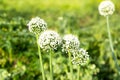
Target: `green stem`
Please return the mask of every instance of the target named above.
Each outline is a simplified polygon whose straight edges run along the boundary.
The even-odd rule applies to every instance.
[[[112,44],[112,40],[110,32],[109,23],[109,16],[105,17],[107,18],[107,27],[109,40],[111,51],[114,52],[113,45]]]
[[[12,46],[10,41],[8,39],[7,43],[8,43],[7,49],[8,47],[9,56],[9,60],[11,64],[13,60],[12,57]]]
[[[114,50],[112,42],[112,38],[110,33],[109,20],[109,16],[106,17],[107,23],[107,28],[109,40],[110,46],[112,53],[112,57],[115,63],[116,68],[118,69],[120,75],[120,69],[117,62],[117,59],[114,53]]]
[[[70,73],[71,77],[71,80],[73,80],[73,67],[71,61],[71,54],[72,53],[68,52],[69,56],[69,61],[70,71],[71,75]]]
[[[50,49],[50,80],[53,80],[53,74],[52,61],[52,49]]]
[[[80,75],[80,67],[81,66],[77,65],[77,70],[78,68],[77,72],[78,70],[77,80],[80,80],[79,73]]]
[[[43,64],[42,59],[41,50],[37,41],[38,50],[39,56],[40,67],[42,72],[42,76],[43,80],[45,80],[45,76]],[[36,35],[36,38],[38,42],[38,35]]]
[[[12,48],[10,48],[9,53],[10,58],[9,56],[10,59],[10,63],[12,63],[13,59],[12,58]]]

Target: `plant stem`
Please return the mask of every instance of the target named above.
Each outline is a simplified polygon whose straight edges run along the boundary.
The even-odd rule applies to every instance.
[[[80,67],[81,66],[77,65],[77,70],[78,68],[77,72],[78,70],[77,80],[80,80],[79,74],[80,72]]]
[[[7,49],[8,49],[9,57],[10,64],[11,64],[13,60],[12,57],[12,46],[10,40],[7,41],[8,44]]]
[[[50,80],[53,80],[53,74],[52,61],[52,49],[50,49]]]
[[[109,16],[105,17],[107,18],[107,27],[109,40],[110,46],[112,53],[114,53],[113,44],[112,45],[112,40],[110,32],[109,23]]]
[[[73,80],[73,67],[71,61],[71,54],[68,50],[69,58],[69,62],[70,70],[71,80]]]
[[[11,64],[13,60],[12,57],[12,47],[9,49],[9,54],[10,62]]]
[[[43,64],[42,59],[41,50],[37,41],[38,50],[39,58],[40,66],[42,73],[42,79],[45,80],[45,76]],[[38,42],[38,35],[36,35],[36,38]]]
[[[115,63],[116,68],[118,69],[120,75],[120,69],[118,65],[116,56],[115,55],[113,46],[112,42],[112,38],[110,33],[109,20],[109,16],[106,17],[107,23],[107,28],[109,40],[110,46],[112,53],[112,57]]]

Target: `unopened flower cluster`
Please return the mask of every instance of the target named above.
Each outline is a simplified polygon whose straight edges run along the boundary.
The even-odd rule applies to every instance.
[[[61,43],[61,39],[58,33],[54,31],[50,30],[47,30],[42,33],[41,34],[39,37],[38,43],[42,49],[47,50],[53,49],[57,49],[57,48]]]
[[[77,65],[81,64],[79,65],[84,65],[89,61],[89,57],[88,52],[85,51],[87,50],[85,50],[82,48],[74,52],[72,59],[72,63]]]
[[[73,51],[78,49],[80,44],[79,40],[77,39],[79,38],[71,34],[68,34],[63,37],[62,50],[64,52],[69,52],[67,51],[72,52],[73,52]]]
[[[112,15],[115,10],[114,4],[109,0],[105,0],[101,2],[98,8],[100,15],[105,16]]]
[[[39,34],[43,31],[47,29],[47,23],[42,19],[38,17],[34,17],[36,18],[32,18],[30,22],[27,24],[30,32],[34,33],[35,34]]]

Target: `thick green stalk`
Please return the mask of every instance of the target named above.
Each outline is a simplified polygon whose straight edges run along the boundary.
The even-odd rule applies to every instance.
[[[77,80],[80,80],[79,73],[80,75],[80,67],[81,66],[77,65],[77,69],[78,73],[77,72],[78,76],[77,74]]]
[[[109,40],[110,46],[112,53],[112,57],[115,63],[116,68],[118,69],[120,75],[120,69],[117,62],[117,59],[114,53],[114,50],[112,42],[112,38],[110,32],[109,20],[109,16],[106,16],[107,24],[107,28]]]
[[[70,74],[71,78],[69,79],[73,80],[73,67],[71,61],[71,54],[72,53],[68,52],[69,58],[69,62],[70,70]]]
[[[53,80],[53,74],[52,61],[52,48],[50,51],[50,80]]]
[[[42,79],[45,80],[45,76],[43,64],[42,59],[41,50],[38,43],[38,35],[36,35],[37,43],[38,48],[39,60],[40,64],[40,68],[42,72]]]

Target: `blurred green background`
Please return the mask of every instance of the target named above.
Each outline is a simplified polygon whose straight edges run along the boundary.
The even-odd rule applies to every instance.
[[[9,80],[42,80],[41,74],[39,70],[39,58],[37,52],[37,47],[35,37],[35,35],[29,32],[28,29],[27,24],[31,19],[32,18],[38,16],[46,21],[48,25],[48,28],[54,30],[58,31],[60,35],[68,34],[69,33],[73,34],[78,35],[79,39],[81,43],[80,46],[86,49],[88,52],[90,56],[90,60],[89,64],[85,66],[81,66],[80,71],[80,76],[81,80],[120,80],[120,76],[116,73],[118,72],[114,64],[115,64],[113,58],[112,60],[111,52],[108,39],[106,24],[106,18],[102,16],[99,15],[98,11],[98,7],[99,3],[103,0],[0,0],[0,69],[0,77],[5,71],[6,79]],[[114,2],[116,9],[115,13],[111,16],[110,17],[110,27],[113,40],[113,43],[119,66],[120,66],[120,32],[120,7],[119,0],[111,0]],[[54,80],[69,80],[69,71],[67,63],[67,58],[68,58],[67,54],[62,53],[58,50],[57,50],[54,55],[53,59],[54,63],[53,62],[54,74]],[[42,52],[45,70],[45,72],[47,80],[49,80],[49,53]],[[74,78],[76,78],[76,66],[73,66],[74,70]]]

